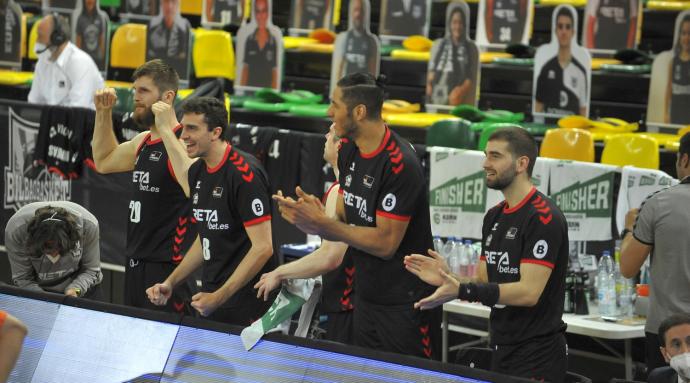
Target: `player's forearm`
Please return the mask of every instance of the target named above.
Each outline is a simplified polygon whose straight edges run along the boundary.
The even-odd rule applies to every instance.
[[[189,198],[188,171],[193,161],[187,154],[184,145],[177,137],[173,131],[174,127],[157,127],[161,136],[175,174],[176,179],[184,191],[186,196]]]
[[[94,162],[98,171],[103,172],[107,170],[103,167],[104,163],[107,158],[118,146],[118,142],[113,131],[112,116],[112,110],[96,110],[95,123],[92,141],[92,151]]]
[[[399,245],[390,235],[390,233],[384,233],[377,227],[352,226],[333,219],[329,219],[320,225],[322,231],[318,234],[324,239],[336,242],[342,242],[348,245],[380,258],[388,259],[393,256]]]
[[[261,244],[252,244],[252,246],[239,264],[235,270],[222,287],[218,289],[215,293],[220,294],[221,304],[225,302],[257,275],[273,254],[273,247],[269,242]]]
[[[284,264],[276,269],[277,276],[282,280],[289,279],[312,278],[319,276],[337,268],[341,262],[347,247],[344,243],[338,242],[332,242],[324,240],[321,247],[315,251],[295,261]]]
[[[499,294],[498,304],[514,306],[532,307],[538,303],[542,290],[535,289],[531,286],[523,281],[509,283],[499,284],[500,296]]]
[[[183,281],[203,264],[203,258],[200,240],[198,236],[195,241],[186,254],[182,261],[168,277],[165,282],[174,288],[177,285]]]
[[[27,333],[27,327],[17,320],[8,316],[4,324],[0,330],[0,350],[2,350],[2,354],[0,354],[0,382],[6,382],[19,356],[22,347],[23,341]]]

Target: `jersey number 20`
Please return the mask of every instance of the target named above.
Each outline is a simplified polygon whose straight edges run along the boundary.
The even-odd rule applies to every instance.
[[[142,202],[138,201],[131,200],[129,205],[130,213],[130,221],[134,223],[136,223],[140,222],[141,212],[141,203]]]

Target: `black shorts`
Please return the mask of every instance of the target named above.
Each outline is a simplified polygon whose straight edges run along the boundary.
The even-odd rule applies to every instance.
[[[346,344],[354,344],[354,323],[353,325],[354,317],[353,310],[346,310],[348,311],[343,311],[331,313],[327,313],[327,320],[325,328],[326,331],[322,339]]]
[[[360,299],[355,302],[354,319],[354,337],[356,345],[373,349],[438,360],[440,359],[440,348],[442,307],[438,307],[431,310],[418,310],[413,308],[413,303],[393,306],[371,304]]]
[[[566,339],[562,331],[551,335],[535,338],[516,345],[495,345],[492,360],[492,371],[519,377],[548,382],[563,382],[566,374],[568,361]]]
[[[253,299],[249,298],[245,299],[240,305],[229,307],[225,307],[221,306],[208,316],[205,318],[207,319],[219,322],[236,325],[244,327],[248,326],[255,321],[263,316],[271,305],[274,300],[263,301],[263,299],[257,299],[254,295]]]
[[[171,263],[146,262],[141,260],[128,259],[125,267],[124,300],[125,305],[142,308],[175,313],[183,313],[189,315],[193,315],[195,311],[190,305],[192,296],[196,290],[192,287],[191,282],[187,281],[181,283],[174,288],[172,295],[165,306],[157,306],[151,303],[146,294],[146,289],[164,281],[175,269],[176,265]]]

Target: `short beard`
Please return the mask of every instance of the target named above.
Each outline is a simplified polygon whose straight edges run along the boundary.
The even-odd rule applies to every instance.
[[[488,188],[501,191],[511,185],[516,176],[516,171],[513,167],[507,171],[502,176],[498,177],[493,181],[485,180]]]
[[[132,115],[132,118],[139,128],[146,130],[150,128],[155,125],[155,117],[150,106],[143,113],[139,115],[135,114]]]

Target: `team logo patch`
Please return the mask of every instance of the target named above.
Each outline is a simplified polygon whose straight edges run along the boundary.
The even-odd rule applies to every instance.
[[[533,248],[533,254],[535,258],[540,259],[544,258],[548,252],[548,243],[544,240],[540,240],[535,243],[535,244]]]
[[[508,239],[514,239],[516,236],[518,229],[515,227],[510,227],[510,228],[507,232],[505,238]]]
[[[569,98],[568,99],[568,94],[564,91],[561,90],[559,94],[559,104],[561,108],[565,108],[567,106]]]
[[[215,198],[221,198],[223,193],[223,188],[221,187],[215,187],[212,192],[212,196]]]
[[[262,216],[264,212],[264,207],[262,201],[257,198],[252,201],[251,205],[253,213],[257,216]]]
[[[388,193],[384,198],[382,202],[383,208],[384,210],[388,212],[392,211],[395,207],[396,203],[396,197],[393,193]]]
[[[201,181],[197,181],[195,188],[196,189],[200,189],[201,183]]]
[[[345,187],[350,187],[352,179],[352,176],[349,174],[348,174],[345,179]]]
[[[363,181],[364,186],[371,188],[373,187],[374,179],[374,178],[368,175],[365,175]]]
[[[158,151],[154,151],[150,154],[149,159],[151,161],[155,161],[155,162],[159,161],[162,156],[162,152]]]
[[[193,204],[197,204],[198,202],[198,193],[194,193],[193,198]]]

